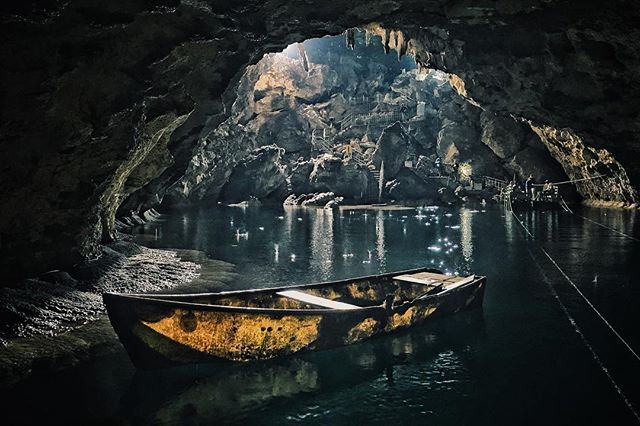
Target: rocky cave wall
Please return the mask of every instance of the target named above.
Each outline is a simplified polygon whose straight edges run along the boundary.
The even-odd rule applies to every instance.
[[[454,90],[446,73],[423,68],[418,71],[412,59],[397,60],[395,55],[385,54],[380,40],[361,31],[353,31],[353,50],[346,47],[344,35],[305,41],[300,50],[290,47],[281,53],[267,55],[255,65],[248,67],[239,84],[229,119],[205,137],[197,148],[184,176],[168,189],[164,205],[191,203],[238,202],[253,198],[281,203],[287,195],[328,191],[352,201],[378,201],[378,182],[373,172],[384,161],[388,191],[382,193],[383,197],[403,201],[440,202],[443,186],[454,189],[461,185],[458,169],[460,164],[468,168],[466,178],[480,183],[485,175],[504,180],[514,175],[524,181],[530,174],[539,182],[568,180],[566,176],[540,139],[527,124],[517,122],[511,117],[497,116],[470,103]],[[326,141],[325,149],[320,149],[313,140],[314,132]],[[347,152],[347,148],[358,151],[360,162]],[[437,160],[450,167],[436,167]],[[262,149],[274,145],[281,149]],[[400,125],[390,126],[399,119]]]
[[[382,36],[384,46],[415,55],[419,64],[455,75],[454,85],[460,93],[490,112],[528,120],[541,133],[551,152],[555,152],[570,177],[577,178],[607,169],[616,172],[616,178],[577,187],[586,196],[635,203],[640,179],[640,123],[639,8],[637,3],[546,0],[491,0],[365,2],[355,1],[280,2],[244,0],[233,2],[207,1],[130,1],[96,2],[91,0],[51,1],[4,2],[0,10],[0,94],[3,101],[0,107],[0,180],[4,185],[0,198],[0,256],[5,272],[17,275],[66,266],[100,254],[100,243],[112,238],[115,211],[128,194],[143,186],[145,195],[131,201],[133,207],[155,205],[169,186],[181,178],[205,129],[213,129],[227,118],[238,82],[246,65],[256,62],[265,52],[281,50],[290,43],[369,24],[368,29]],[[569,163],[578,157],[591,165]]]

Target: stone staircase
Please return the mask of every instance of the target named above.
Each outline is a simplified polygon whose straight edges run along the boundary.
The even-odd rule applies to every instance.
[[[396,122],[400,122],[403,123],[411,120],[408,115],[399,110],[392,110],[392,111],[357,113],[349,113],[339,122],[341,131],[344,131],[353,127],[386,127]]]

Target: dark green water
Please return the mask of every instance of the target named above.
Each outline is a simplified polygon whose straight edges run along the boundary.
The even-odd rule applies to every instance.
[[[483,309],[445,318],[407,332],[372,340],[360,345],[255,364],[198,366],[155,372],[135,372],[123,350],[47,377],[34,378],[3,397],[4,413],[11,423],[156,424],[430,424],[439,425],[636,424],[636,419],[613,384],[640,410],[640,364],[592,311],[513,219],[493,207],[478,208],[327,213],[320,210],[287,210],[222,208],[174,213],[163,222],[147,225],[141,238],[150,246],[201,249],[212,257],[235,263],[241,275],[234,289],[309,282],[431,265],[456,274],[476,273],[489,277]],[[640,349],[640,281],[640,243],[574,215],[557,212],[527,212],[519,217],[566,273],[635,350]],[[578,213],[630,235],[640,237],[635,212],[587,209]],[[583,336],[577,332],[551,291],[555,291]],[[607,367],[611,380],[602,371]]]

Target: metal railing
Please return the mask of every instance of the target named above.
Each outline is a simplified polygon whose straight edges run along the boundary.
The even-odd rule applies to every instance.
[[[321,151],[329,153],[333,153],[333,145],[331,135],[327,136],[326,128],[312,130],[311,141],[313,147]]]
[[[484,176],[483,178],[484,182],[484,188],[494,188],[498,190],[498,191],[502,191],[508,183],[506,181],[488,176]]]

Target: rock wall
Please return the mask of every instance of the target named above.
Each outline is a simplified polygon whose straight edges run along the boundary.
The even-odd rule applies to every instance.
[[[516,122],[512,117],[500,117],[471,104],[452,89],[448,74],[426,69],[418,72],[411,61],[390,60],[373,36],[368,47],[363,33],[353,33],[354,50],[346,48],[342,36],[327,37],[296,44],[302,49],[287,49],[281,53],[268,55],[246,70],[240,81],[229,119],[210,133],[196,149],[186,173],[171,189],[165,203],[237,202],[248,197],[278,199],[288,195],[281,190],[272,198],[269,180],[281,180],[279,168],[289,175],[286,191],[296,195],[329,191],[352,202],[378,200],[379,195],[377,170],[384,164],[384,181],[392,181],[409,163],[409,170],[419,156],[426,167],[440,157],[449,168],[438,170],[431,174],[447,173],[454,188],[459,184],[458,164],[465,166],[467,178],[480,182],[484,176],[503,178],[514,174],[525,180],[532,173],[537,180],[567,180],[566,175],[528,125]],[[248,192],[245,158],[266,158],[260,147],[276,145],[281,149],[280,166],[253,173],[256,182]],[[398,201],[417,200],[426,193],[431,203],[438,199],[422,188],[438,186],[436,181],[417,185],[391,184],[388,196]],[[403,183],[412,174],[417,180],[426,180],[405,169]],[[219,192],[223,187],[244,189]],[[223,173],[211,173],[221,169]]]
[[[265,52],[281,50],[290,43],[366,25],[369,30],[381,34],[384,48],[414,55],[420,65],[454,74],[453,85],[464,96],[492,113],[529,120],[548,135],[569,129],[587,148],[582,153],[608,153],[617,162],[601,159],[618,176],[577,187],[586,196],[636,202],[635,189],[640,181],[640,83],[640,33],[637,24],[640,13],[639,4],[616,0],[608,2],[557,0],[498,0],[365,2],[360,0],[338,3],[326,0],[309,3],[242,0],[235,2],[204,1],[94,2],[83,0],[58,1],[5,2],[0,11],[0,91],[3,101],[0,107],[0,183],[0,256],[4,270],[17,275],[68,265],[99,254],[99,243],[111,239],[116,209],[130,191],[152,179],[143,189],[130,194],[126,208],[153,205],[184,175],[198,143],[228,117],[233,93],[246,64],[255,63]],[[569,167],[570,159],[556,152],[566,171],[585,170],[584,162]],[[229,173],[221,167],[208,178]],[[547,148],[555,144],[547,137]],[[560,144],[571,144],[562,136]]]
[[[261,200],[270,199],[280,204],[288,196],[286,176],[281,160],[284,150],[275,146],[264,146],[254,151],[248,156],[242,159],[229,176],[229,180],[222,189],[221,200],[231,204],[255,198]]]
[[[585,145],[581,138],[569,129],[559,130],[548,126],[540,127],[532,125],[532,129],[538,134],[553,156],[559,160],[569,177],[574,180],[577,190],[588,199],[615,202],[621,202],[629,204],[636,203],[638,198],[637,190],[631,183],[626,171],[608,150],[590,147]]]

